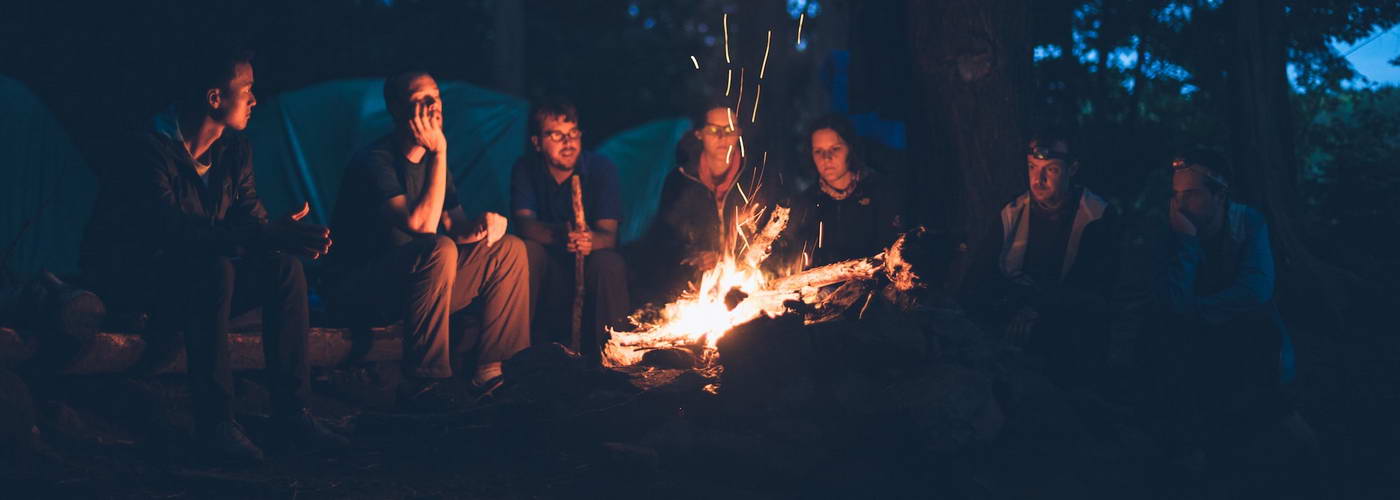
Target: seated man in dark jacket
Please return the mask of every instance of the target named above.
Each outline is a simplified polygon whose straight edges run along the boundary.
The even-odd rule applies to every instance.
[[[253,73],[249,54],[219,53],[195,64],[187,95],[170,110],[156,118],[154,129],[140,140],[133,157],[117,159],[125,166],[108,170],[84,243],[83,268],[97,290],[115,303],[152,313],[152,334],[167,336],[183,330],[188,360],[188,374],[199,441],[225,457],[256,462],[264,456],[234,421],[231,406],[233,391],[227,333],[230,316],[261,307],[264,321],[263,342],[275,416],[285,439],[319,445],[343,445],[344,439],[328,432],[306,412],[308,308],[307,289],[299,254],[315,258],[329,251],[329,232],[323,227],[297,222],[307,211],[270,222],[256,191],[251,151],[243,131],[256,100],[252,92]]]
[[[583,151],[577,111],[573,105],[561,100],[550,99],[536,105],[530,114],[532,152],[522,156],[513,167],[511,186],[511,208],[517,231],[526,244],[530,263],[532,322],[538,340],[568,342],[574,286],[575,255],[585,256],[584,301],[581,350],[592,357],[599,353],[598,345],[605,337],[604,327],[627,315],[630,307],[626,265],[617,249],[622,211],[621,189],[616,167],[604,156]],[[570,179],[573,175],[579,178],[587,227],[575,229]]]
[[[1108,298],[1115,283],[1118,263],[1118,228],[1115,214],[1104,200],[1074,181],[1080,167],[1071,152],[1069,141],[1060,135],[1047,132],[1037,134],[1030,140],[1027,162],[1030,190],[1002,208],[999,219],[978,248],[979,254],[965,281],[969,307],[998,325],[1004,325],[1012,341],[1023,345],[1029,353],[1045,362],[1047,375],[1064,386],[1084,385],[1089,378],[1100,374],[1107,357],[1109,312]]]
[[[1228,200],[1229,166],[1223,155],[1205,149],[1181,156],[1173,162],[1172,197],[1168,216],[1171,230],[1160,270],[1152,285],[1158,314],[1146,326],[1137,351],[1148,380],[1144,399],[1156,407],[1147,412],[1171,422],[1183,435],[1171,436],[1186,440],[1175,444],[1196,447],[1210,454],[1239,448],[1272,426],[1283,425],[1306,429],[1283,392],[1283,384],[1292,377],[1291,344],[1274,300],[1275,264],[1270,245],[1268,224],[1259,210]],[[1210,460],[1234,461],[1217,455]]]
[[[529,346],[529,299],[526,251],[520,238],[505,234],[507,221],[503,215],[489,212],[470,217],[463,210],[448,166],[448,142],[443,131],[443,104],[437,82],[426,72],[405,72],[385,79],[384,102],[395,123],[395,130],[356,154],[345,174],[332,223],[339,240],[327,263],[328,302],[335,315],[366,323],[404,322],[404,382],[399,388],[400,404],[417,410],[445,410],[459,402],[441,381],[453,377],[450,316],[481,298],[483,322],[478,337],[461,339],[476,344],[476,365],[470,381],[481,397],[502,384],[502,362]]]

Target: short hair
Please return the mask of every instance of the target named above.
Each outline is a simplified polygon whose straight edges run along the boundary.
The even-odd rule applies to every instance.
[[[405,91],[410,83],[421,76],[432,76],[428,71],[416,70],[410,70],[402,71],[392,74],[385,79],[383,87],[383,95],[386,108],[391,108],[396,104],[401,103],[405,97]]]
[[[185,69],[185,82],[182,86],[177,99],[181,105],[202,106],[207,102],[207,92],[211,89],[227,89],[229,84],[236,76],[238,64],[251,64],[254,54],[252,50],[241,48],[220,47],[211,50],[207,49],[193,58],[193,64]]]
[[[808,152],[810,162],[811,137],[815,132],[825,129],[832,129],[847,145],[847,166],[849,171],[854,172],[864,170],[866,166],[862,154],[864,148],[860,138],[856,133],[853,125],[845,115],[838,113],[831,113],[820,117],[810,124],[807,130],[807,134],[804,139],[805,145],[804,149]]]
[[[1219,151],[1211,148],[1200,147],[1187,150],[1177,155],[1175,159],[1183,161],[1188,165],[1200,165],[1215,175],[1203,175],[1207,188],[1217,194],[1227,189],[1233,178],[1233,168],[1227,156]]]
[[[532,105],[529,114],[529,129],[532,136],[539,136],[543,131],[543,125],[546,120],[552,117],[563,117],[565,122],[579,123],[577,108],[569,101],[561,97],[549,96],[538,101]]]

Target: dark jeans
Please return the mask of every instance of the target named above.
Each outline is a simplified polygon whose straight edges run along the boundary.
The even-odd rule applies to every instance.
[[[389,251],[372,263],[337,279],[329,297],[331,304],[341,315],[381,323],[402,318],[404,322],[404,374],[424,378],[444,378],[452,376],[449,319],[452,313],[467,307],[479,296],[484,300],[482,329],[478,345],[477,363],[501,362],[529,346],[530,327],[528,267],[525,248],[521,240],[509,234],[490,247],[482,243],[458,245],[450,237],[438,236],[419,238]]]
[[[1142,377],[1146,382],[1143,405],[1149,414],[1170,422],[1182,444],[1213,448],[1234,446],[1292,412],[1292,405],[1280,380],[1279,361],[1281,334],[1265,314],[1246,314],[1220,325],[1212,325],[1164,314],[1157,317],[1144,329],[1136,347]]]
[[[1111,318],[1083,311],[1070,310],[1066,311],[1042,311],[1027,340],[1025,350],[1042,363],[1044,374],[1063,389],[1100,386],[1108,375],[1107,364],[1109,341],[1108,323]]]
[[[572,306],[575,293],[575,255],[558,249],[550,249],[532,241],[526,241],[530,268],[532,316],[535,320],[534,341],[539,342],[557,341],[567,345],[572,321]],[[611,249],[593,250],[585,259],[583,320],[581,328],[581,347],[590,357],[599,353],[601,344],[607,337],[604,327],[614,325],[630,313],[630,299],[627,278],[627,269],[621,254]]]
[[[233,388],[229,351],[228,325],[231,317],[259,308],[263,310],[263,330],[262,335],[267,382],[275,412],[291,412],[304,408],[308,387],[307,339],[309,329],[307,287],[301,261],[284,253],[238,258],[220,257],[181,257],[167,261],[163,267],[147,276],[152,301],[152,334],[167,335],[183,330],[187,359],[188,378],[197,422],[203,425],[232,418]]]

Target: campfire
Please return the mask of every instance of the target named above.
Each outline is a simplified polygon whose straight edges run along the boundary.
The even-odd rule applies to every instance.
[[[901,235],[887,250],[871,257],[840,262],[770,278],[760,267],[770,257],[771,247],[788,223],[789,209],[780,206],[773,209],[766,224],[750,238],[746,237],[741,223],[735,231],[746,243],[738,253],[727,252],[714,267],[704,272],[700,281],[671,303],[637,312],[629,318],[632,330],[609,330],[610,338],[602,351],[605,366],[618,367],[637,364],[647,351],[659,349],[684,349],[693,352],[706,368],[718,368],[716,348],[718,340],[733,328],[762,316],[775,317],[789,312],[788,302],[795,301],[814,306],[817,311],[838,309],[843,312],[861,298],[867,306],[874,292],[873,284],[882,275],[889,279],[894,290],[904,292],[915,288],[918,277],[901,255],[906,236]],[[823,293],[822,286],[843,284],[834,291]],[[827,314],[808,319],[815,322],[832,316]]]

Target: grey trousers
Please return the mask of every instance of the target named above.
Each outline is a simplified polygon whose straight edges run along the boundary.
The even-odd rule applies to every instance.
[[[423,237],[389,251],[377,261],[344,277],[330,295],[332,306],[344,311],[354,311],[392,318],[397,314],[404,322],[403,370],[406,375],[424,378],[444,378],[452,376],[449,316],[478,300],[482,300],[483,319],[476,359],[478,364],[503,361],[529,346],[530,334],[528,261],[525,246],[519,238],[508,234],[490,248],[484,243],[458,245],[449,237]]]

